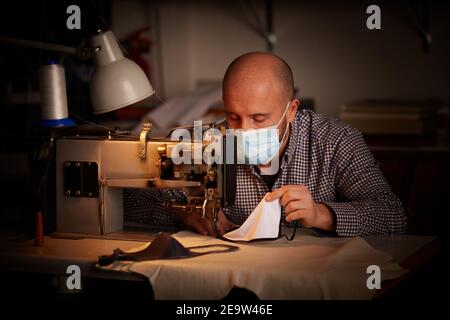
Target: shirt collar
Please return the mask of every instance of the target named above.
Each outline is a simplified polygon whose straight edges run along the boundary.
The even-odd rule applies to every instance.
[[[305,110],[299,110],[296,115],[295,119],[291,122],[289,136],[289,140],[284,155],[281,160],[281,169],[284,169],[292,160],[296,152],[297,146],[301,140],[305,138],[307,131],[307,125],[306,121],[307,119]]]

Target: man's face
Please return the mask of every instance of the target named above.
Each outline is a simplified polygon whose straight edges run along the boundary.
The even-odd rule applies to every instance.
[[[274,125],[278,123],[282,117],[289,100],[283,92],[269,83],[264,84],[235,86],[224,88],[223,96],[226,112],[227,123],[230,128],[246,130],[266,127]],[[295,98],[290,104],[291,106],[286,115],[286,118],[281,121],[279,128],[281,132],[284,132],[288,122],[292,120],[294,115],[293,108],[298,102]]]
[[[224,91],[223,99],[225,105],[227,122],[229,126],[235,129],[242,129],[244,130],[260,128],[270,126],[277,123],[280,119],[284,110],[282,105],[286,106],[287,101],[283,101],[282,97],[273,92],[255,87],[246,89],[245,87],[237,88],[234,87]]]

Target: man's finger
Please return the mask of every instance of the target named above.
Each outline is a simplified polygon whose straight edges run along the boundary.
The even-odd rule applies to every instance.
[[[226,219],[222,210],[220,210],[218,214],[218,219],[216,223],[216,227],[218,232],[219,232],[219,235],[223,235],[226,232],[224,226],[226,223]]]
[[[201,220],[195,219],[192,223],[192,227],[199,233],[203,235],[207,235],[208,233],[207,229],[206,229],[200,221]]]
[[[280,205],[284,207],[286,207],[290,202],[295,201],[301,200],[305,198],[306,198],[307,194],[305,191],[296,189],[298,190],[289,190],[286,192],[284,194],[280,199]]]
[[[287,187],[289,186],[283,186],[267,195],[265,199],[270,202],[282,197],[287,190]]]
[[[307,208],[305,202],[300,200],[296,200],[298,201],[293,201],[289,202],[289,204],[284,207],[285,214],[287,215],[296,211],[296,210],[305,209]]]
[[[227,219],[225,215],[222,211],[220,211],[218,217],[218,225],[222,226],[223,230],[226,232],[231,229],[237,227],[237,225],[236,225]]]
[[[303,209],[299,209],[295,211],[286,216],[286,220],[287,222],[291,222],[295,220],[304,218],[305,214],[305,210]]]
[[[226,218],[222,210],[220,209],[219,213],[218,214],[218,223],[223,224],[225,223],[227,219]]]
[[[208,220],[201,217],[199,217],[198,221],[200,221],[200,222],[205,229],[206,229],[208,235],[209,234],[211,236],[215,236],[214,232],[211,225]]]
[[[287,185],[280,187],[280,188],[273,191],[271,193],[266,196],[266,201],[272,201],[282,197],[285,193],[286,192],[290,190],[307,190],[307,188],[303,185]]]
[[[217,221],[216,225],[217,229],[217,230],[219,233],[219,235],[222,235],[226,233],[225,229],[224,228],[220,222],[221,221]]]

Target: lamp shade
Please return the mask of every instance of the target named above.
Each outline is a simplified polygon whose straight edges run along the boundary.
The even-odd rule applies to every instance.
[[[90,93],[93,109],[93,113],[98,114],[110,112],[135,103],[144,99],[155,93],[146,75],[140,67],[134,62],[129,59],[125,58],[112,32],[107,30],[106,32],[100,32],[96,35],[92,37],[90,45],[95,64],[95,68],[91,78],[90,87]]]

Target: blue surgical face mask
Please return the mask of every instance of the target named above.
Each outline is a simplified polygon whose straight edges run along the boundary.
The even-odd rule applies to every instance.
[[[279,138],[278,127],[286,114],[290,103],[289,101],[281,118],[277,124],[268,127],[256,129],[250,129],[245,131],[241,130],[237,130],[237,158],[239,163],[244,164],[261,165],[269,163],[277,154],[285,138],[289,128],[289,124],[288,124],[281,140]]]

